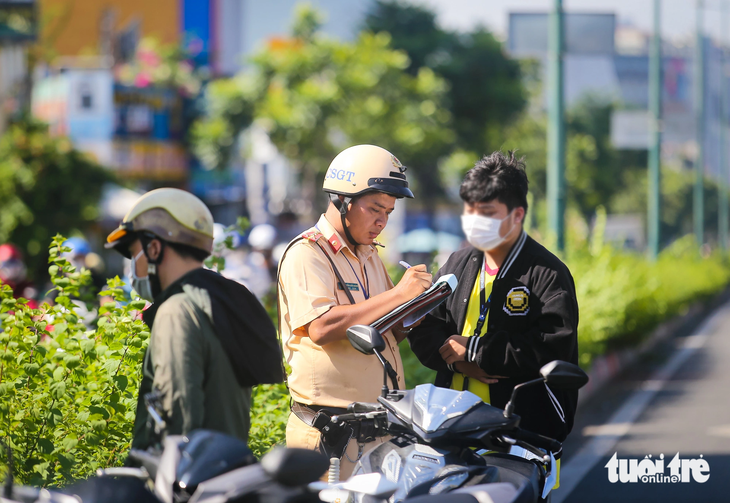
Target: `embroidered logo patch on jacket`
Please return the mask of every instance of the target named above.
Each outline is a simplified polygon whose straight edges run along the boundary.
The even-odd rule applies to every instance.
[[[528,314],[529,310],[529,297],[530,293],[528,288],[524,286],[518,286],[518,287],[511,288],[507,294],[503,309],[508,315],[515,316],[524,316]]]

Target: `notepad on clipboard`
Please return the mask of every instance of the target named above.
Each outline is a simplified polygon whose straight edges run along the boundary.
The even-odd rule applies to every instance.
[[[454,274],[447,274],[437,279],[429,289],[413,299],[401,305],[370,325],[383,333],[389,330],[394,326],[402,322],[405,329],[413,325],[425,316],[444,301],[455,291],[458,281]]]

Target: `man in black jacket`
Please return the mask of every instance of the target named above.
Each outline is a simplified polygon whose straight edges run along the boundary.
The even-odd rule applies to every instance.
[[[481,159],[466,175],[459,191],[464,204],[463,229],[471,246],[452,255],[436,276],[452,273],[460,280],[457,289],[446,302],[433,311],[408,336],[413,351],[424,365],[438,371],[435,385],[471,391],[496,407],[504,408],[515,385],[540,377],[539,368],[555,359],[578,363],[577,335],[578,313],[574,281],[567,267],[554,255],[527,235],[522,228],[528,205],[526,199],[528,184],[523,162],[511,153],[496,152]],[[578,391],[553,389],[546,385],[534,385],[521,390],[516,401],[515,413],[521,416],[521,427],[563,441],[572,429]]]

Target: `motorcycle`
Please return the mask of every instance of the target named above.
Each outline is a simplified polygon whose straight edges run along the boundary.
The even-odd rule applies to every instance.
[[[144,397],[154,433],[154,446],[147,450],[131,449],[128,463],[134,466],[99,469],[94,476],[63,489],[51,491],[44,489],[14,485],[12,478],[12,453],[8,447],[9,471],[0,503],[97,503],[129,503],[184,503],[267,502],[278,503],[295,502],[300,503],[319,502],[318,489],[309,490],[308,484],[319,479],[330,465],[326,457],[316,452],[299,449],[275,448],[258,462],[244,441],[225,434],[208,430],[196,430],[185,436],[166,434],[167,426],[160,412],[160,396],[153,391]]]
[[[556,481],[556,453],[561,452],[562,444],[556,440],[519,428],[520,417],[513,412],[520,390],[528,386],[547,384],[555,388],[578,389],[587,383],[588,377],[578,366],[563,361],[553,361],[540,368],[541,377],[516,386],[504,410],[485,403],[471,392],[439,388],[429,384],[420,385],[411,390],[387,390],[388,370],[384,364],[384,387],[377,403],[351,403],[346,414],[332,416],[330,422],[350,424],[366,420],[375,422],[376,435],[394,437],[365,453],[355,466],[353,477],[378,472],[397,484],[397,489],[390,499],[391,503],[438,495],[452,499],[458,494],[466,494],[455,498],[465,502],[473,499],[498,503],[549,502],[551,491]],[[357,325],[348,329],[347,336],[354,348],[365,354],[376,355],[381,362],[385,343],[379,330],[372,326]]]
[[[350,497],[383,499],[393,495],[396,485],[377,474],[362,475],[339,484],[339,474],[331,474],[329,482],[318,482],[330,465],[330,461],[323,455],[315,451],[277,447],[257,461],[244,442],[224,434],[207,430],[197,430],[186,436],[166,435],[166,424],[159,411],[159,395],[153,392],[144,397],[158,445],[145,451],[131,449],[129,459],[137,466],[98,469],[95,476],[64,489],[50,491],[46,489],[13,485],[12,475],[12,453],[8,448],[9,472],[0,503],[173,503],[314,503],[343,501]]]

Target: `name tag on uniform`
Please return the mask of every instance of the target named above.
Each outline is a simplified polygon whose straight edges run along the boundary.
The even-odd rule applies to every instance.
[[[356,283],[345,283],[345,285],[349,291],[359,291],[359,285]],[[339,290],[343,290],[342,284],[338,282],[338,288]]]

